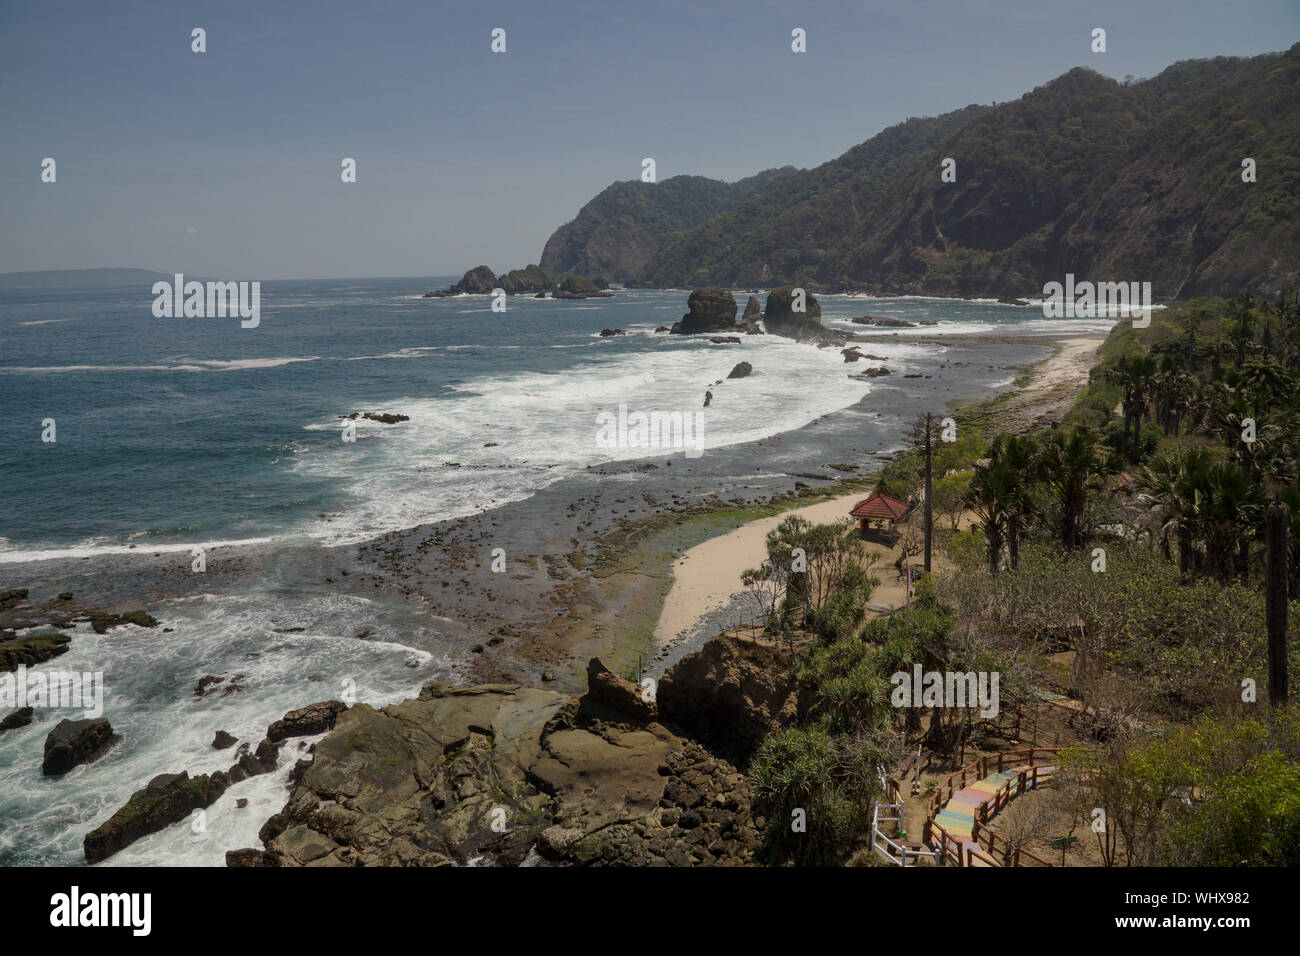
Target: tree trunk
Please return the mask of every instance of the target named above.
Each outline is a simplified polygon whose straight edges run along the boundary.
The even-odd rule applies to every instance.
[[[931,572],[932,529],[933,525],[932,498],[932,432],[929,414],[926,418],[925,449],[924,506],[924,545],[923,568],[926,573]]]

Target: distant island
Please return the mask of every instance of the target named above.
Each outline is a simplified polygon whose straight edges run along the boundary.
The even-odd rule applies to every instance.
[[[82,269],[46,270],[0,273],[0,289],[51,289],[96,288],[141,285],[149,288],[156,280],[172,281],[173,275],[148,270],[132,268],[93,268]]]

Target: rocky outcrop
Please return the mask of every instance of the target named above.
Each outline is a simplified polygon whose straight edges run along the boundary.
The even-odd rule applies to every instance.
[[[662,718],[669,727],[712,746],[715,751],[740,766],[745,765],[763,737],[776,730],[791,726],[812,707],[811,691],[798,683],[789,652],[777,647],[720,636],[706,643],[700,651],[687,655],[666,673],[658,685],[658,702]]]
[[[453,294],[490,294],[501,285],[492,270],[487,265],[480,265],[466,272],[459,283],[452,286],[449,291]]]
[[[574,275],[566,278],[553,290],[553,298],[564,300],[569,299],[584,299],[600,297],[610,297],[614,294],[606,291],[595,282],[587,277]]]
[[[349,865],[443,865],[482,859],[515,866],[531,855],[554,864],[622,865],[751,863],[762,825],[751,816],[746,778],[733,767],[658,723],[658,707],[638,688],[593,660],[588,667],[588,692],[578,697],[512,685],[453,686],[441,683],[428,684],[416,699],[377,709],[361,703],[340,714],[333,731],[317,745],[286,805],[263,826],[264,857],[246,850],[231,859],[232,865],[326,866]]]
[[[713,336],[708,340],[714,344],[740,344],[741,341],[739,337],[733,336]]]
[[[216,801],[230,785],[229,778],[224,772],[190,778],[187,773],[158,775],[146,787],[132,795],[129,801],[104,823],[86,835],[83,845],[86,861],[93,864],[103,860],[144,836],[157,832],[189,816],[194,810],[206,808]]]
[[[339,701],[329,701],[316,703],[304,708],[292,711],[269,726],[266,738],[273,743],[295,736],[309,736],[321,733],[333,728],[339,714],[347,710],[347,705]]]
[[[762,315],[760,303],[756,296],[751,295],[748,299],[745,309],[742,316],[742,321],[751,321],[756,322],[762,319]]]
[[[602,337],[609,337],[626,335],[630,334],[627,330],[621,329],[602,329],[599,334]]]
[[[194,697],[204,697],[210,695],[225,697],[244,689],[247,678],[245,674],[240,673],[229,677],[225,675],[204,675],[197,681],[194,691]]]
[[[361,412],[362,413],[354,412],[347,416],[339,416],[342,418],[354,420],[360,418],[386,424],[395,424],[411,420],[409,416],[397,413],[384,413],[371,411]]]
[[[916,323],[901,319],[887,317],[859,316],[849,319],[853,324],[887,328],[916,328]]]
[[[496,288],[501,287],[500,282],[490,268],[485,265],[480,265],[466,272],[460,281],[443,290],[433,291],[425,293],[423,297],[444,297],[465,294],[491,294]]]
[[[34,666],[66,652],[70,641],[68,636],[53,632],[46,632],[12,640],[0,641],[0,672],[15,670],[20,665]]]
[[[710,288],[696,288],[688,298],[688,311],[679,322],[674,324],[670,331],[675,334],[694,334],[706,332],[734,331],[737,305],[731,293],[720,289]]]
[[[30,705],[16,710],[0,720],[0,732],[20,728],[28,725],[32,723],[34,714],[34,709]]]
[[[752,373],[752,366],[749,362],[743,361],[735,365],[727,377],[729,379],[736,379],[746,377]]]
[[[509,295],[545,293],[551,291],[554,285],[554,281],[547,271],[535,264],[530,264],[523,269],[512,270],[498,278],[499,287]]]
[[[764,327],[768,333],[801,340],[822,334],[826,331],[821,324],[821,309],[819,301],[809,291],[787,286],[772,290],[768,297],[764,318]]]
[[[94,759],[115,739],[110,722],[104,717],[76,721],[64,719],[48,734],[44,746],[42,775],[60,775],[68,772],[76,766]]]
[[[104,859],[138,839],[180,821],[195,810],[210,806],[232,785],[251,777],[272,772],[277,768],[283,740],[292,737],[317,735],[333,727],[338,715],[348,709],[339,701],[320,702],[288,713],[268,727],[267,735],[250,754],[246,743],[236,751],[238,759],[228,770],[190,778],[186,772],[155,776],[145,788],[138,791],[106,821],[85,837],[83,847],[88,863],[94,863]],[[224,749],[234,742],[234,737],[219,730],[212,741],[215,748]],[[301,760],[295,770],[299,777],[305,765]],[[239,851],[241,861],[252,851]],[[259,863],[241,862],[235,865],[263,865]]]
[[[225,731],[220,729],[215,732],[211,746],[215,749],[220,750],[228,749],[238,743],[237,738]]]

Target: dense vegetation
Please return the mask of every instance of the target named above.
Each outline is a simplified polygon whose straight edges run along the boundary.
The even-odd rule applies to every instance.
[[[972,106],[935,118],[906,120],[814,170],[780,170],[742,183],[746,196],[698,177],[676,177],[659,184],[615,183],[549,240],[541,264],[553,272],[590,270],[653,286],[768,287],[791,283],[821,291],[855,290],[973,295],[1038,294],[1045,282],[1071,272],[1081,279],[1151,282],[1159,299],[1253,291],[1274,296],[1300,277],[1300,50],[1299,44],[1282,54],[1180,62],[1150,80],[1122,84],[1080,67],[1014,101],[990,107]],[[940,181],[941,161],[956,160],[956,182]],[[1244,157],[1255,160],[1257,181],[1242,182]]]
[[[804,724],[767,737],[750,766],[755,795],[769,819],[773,860],[847,862],[864,846],[882,772],[892,772],[902,754],[924,747],[956,764],[963,745],[1003,732],[969,708],[891,706],[889,675],[921,664],[925,671],[999,672],[1002,711],[1036,706],[1046,698],[1073,701],[1069,725],[1081,743],[1068,753],[1050,806],[1055,830],[1080,828],[1105,865],[1298,865],[1300,857],[1300,708],[1269,702],[1264,526],[1271,500],[1289,505],[1288,576],[1278,585],[1293,625],[1300,617],[1300,373],[1300,298],[1287,294],[1274,303],[1245,294],[1232,300],[1198,299],[1158,314],[1148,329],[1116,325],[1087,386],[1064,422],[1031,435],[989,434],[969,421],[935,451],[933,501],[947,570],[922,579],[910,607],[870,621],[862,610],[873,585],[872,564],[848,525],[812,527],[791,516],[768,539],[768,561],[745,580],[764,594],[768,629],[814,639],[797,666],[817,705]],[[910,451],[886,466],[877,486],[914,503],[923,498],[922,456]],[[1288,642],[1289,672],[1300,673],[1300,643]],[[808,557],[802,573],[787,573],[797,553]],[[790,820],[805,812],[806,831],[792,830]],[[1090,827],[1100,809],[1106,827]]]
[[[675,176],[653,184],[638,180],[615,182],[581,208],[577,218],[556,230],[547,242],[541,257],[541,266],[553,274],[563,275],[573,273],[606,275],[614,282],[627,282],[637,278],[664,237],[694,227],[728,211],[762,187],[779,181],[795,173],[794,167],[766,171],[733,184],[698,176]]]

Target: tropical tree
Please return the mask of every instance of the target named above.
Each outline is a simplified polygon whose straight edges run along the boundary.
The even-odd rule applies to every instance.
[[[1114,463],[1104,455],[1098,433],[1091,428],[1079,427],[1054,429],[1043,444],[1038,460],[1038,469],[1044,481],[1057,495],[1061,508],[1061,542],[1067,547],[1080,547],[1084,542],[1082,519],[1090,493],[1100,490],[1105,478],[1117,470]]]

